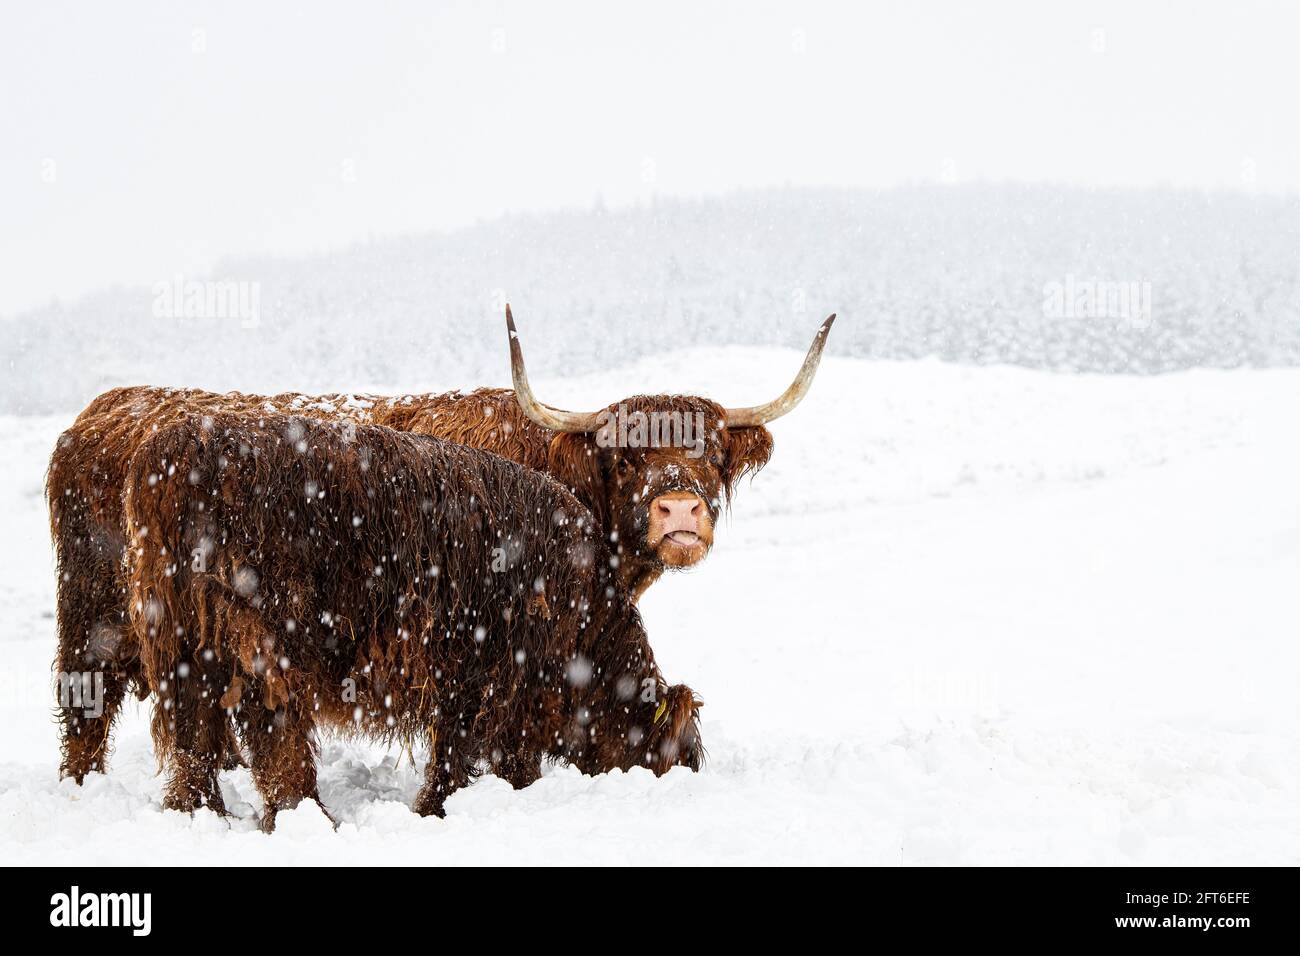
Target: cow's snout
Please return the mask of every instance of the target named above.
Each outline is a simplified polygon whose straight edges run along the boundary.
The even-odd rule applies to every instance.
[[[688,566],[702,559],[712,543],[712,521],[704,501],[694,492],[678,491],[666,493],[655,498],[650,503],[650,525],[648,539],[665,562],[673,566]]]
[[[681,497],[664,495],[655,499],[654,506],[659,512],[664,525],[665,534],[684,531],[694,534],[698,534],[700,517],[704,509],[704,503],[698,496],[692,495]]]

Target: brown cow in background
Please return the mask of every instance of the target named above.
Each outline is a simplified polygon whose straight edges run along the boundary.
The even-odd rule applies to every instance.
[[[48,469],[46,491],[57,562],[58,652],[54,667],[60,675],[103,673],[102,708],[92,717],[68,700],[60,700],[62,744],[61,775],[81,781],[87,772],[105,769],[113,721],[129,688],[143,700],[149,691],[140,677],[139,649],[127,632],[123,551],[127,538],[121,498],[127,465],[141,443],[165,426],[203,414],[262,412],[288,413],[420,433],[487,450],[558,478],[594,514],[617,562],[620,585],[634,601],[668,568],[690,567],[703,560],[712,545],[715,520],[741,477],[764,467],[774,444],[765,423],[790,411],[809,389],[835,315],[821,325],[796,380],[778,399],[752,408],[730,409],[696,396],[636,396],[595,413],[571,413],[538,402],[529,386],[513,318],[506,307],[514,388],[398,397],[217,394],[201,390],[142,387],[116,388],[96,398],[59,439]],[[622,443],[618,422],[637,415],[668,414],[702,423],[690,448],[657,441],[645,444]],[[232,740],[229,759],[238,759]]]

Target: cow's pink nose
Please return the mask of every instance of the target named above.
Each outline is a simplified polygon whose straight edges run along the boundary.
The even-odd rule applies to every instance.
[[[693,495],[687,497],[660,497],[655,501],[667,531],[683,530],[688,531],[698,531],[699,520],[703,512],[704,504],[700,498]]]

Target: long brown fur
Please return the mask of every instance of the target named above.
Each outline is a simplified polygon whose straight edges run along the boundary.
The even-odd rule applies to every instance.
[[[661,575],[666,565],[648,537],[648,503],[655,495],[680,489],[698,493],[715,519],[742,475],[762,468],[772,453],[772,437],[765,427],[727,429],[722,423],[723,408],[706,399],[684,396],[638,396],[610,406],[704,415],[707,424],[704,454],[693,458],[682,448],[605,448],[591,434],[556,434],[526,418],[510,389],[493,389],[400,397],[218,394],[199,390],[133,387],[110,390],[94,400],[60,438],[49,465],[46,488],[58,573],[57,614],[59,648],[54,667],[60,674],[103,673],[104,697],[98,717],[63,702],[60,707],[62,746],[61,774],[81,782],[87,772],[105,769],[114,719],[127,692],[148,696],[136,645],[126,626],[125,582],[121,570],[126,531],[121,499],[127,464],[142,444],[167,425],[196,416],[221,412],[286,413],[420,433],[490,451],[558,478],[596,516],[600,531],[617,556],[620,584],[635,599]],[[228,740],[227,766],[238,759],[236,744]]]
[[[602,529],[579,500],[551,478],[489,453],[383,427],[341,425],[299,416],[215,414],[167,424],[141,444],[124,479],[131,617],[144,683],[156,696],[152,728],[156,749],[169,770],[165,804],[187,810],[204,804],[222,810],[217,778],[224,753],[224,728],[233,716],[266,807],[264,827],[271,828],[276,811],[316,794],[315,729],[319,725],[388,740],[427,740],[432,752],[416,811],[441,815],[444,799],[486,763],[519,787],[535,778],[540,755],[565,760],[590,773],[641,765],[661,774],[674,765],[699,766],[698,700],[688,688],[665,686],[633,603],[620,583]]]

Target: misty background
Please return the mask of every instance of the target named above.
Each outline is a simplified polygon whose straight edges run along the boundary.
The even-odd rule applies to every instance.
[[[61,2],[7,11],[0,35],[0,317],[0,412],[72,412],[111,385],[145,383],[248,390],[427,389],[507,383],[502,306],[512,302],[536,374],[565,375],[701,345],[762,344],[803,348],[825,313],[839,312],[832,354],[1016,364],[1055,370],[1153,373],[1194,366],[1295,365],[1300,357],[1300,125],[1290,122],[1300,71],[1289,47],[1300,16],[1285,3],[1199,4],[986,5],[664,4],[635,13],[593,4],[308,4],[124,3],[108,8]],[[1150,316],[1060,315],[1045,307],[1045,288],[1070,281],[1136,284],[1149,290]],[[257,319],[160,311],[160,288],[223,280],[256,291]],[[672,389],[671,362],[662,380],[629,386]]]

